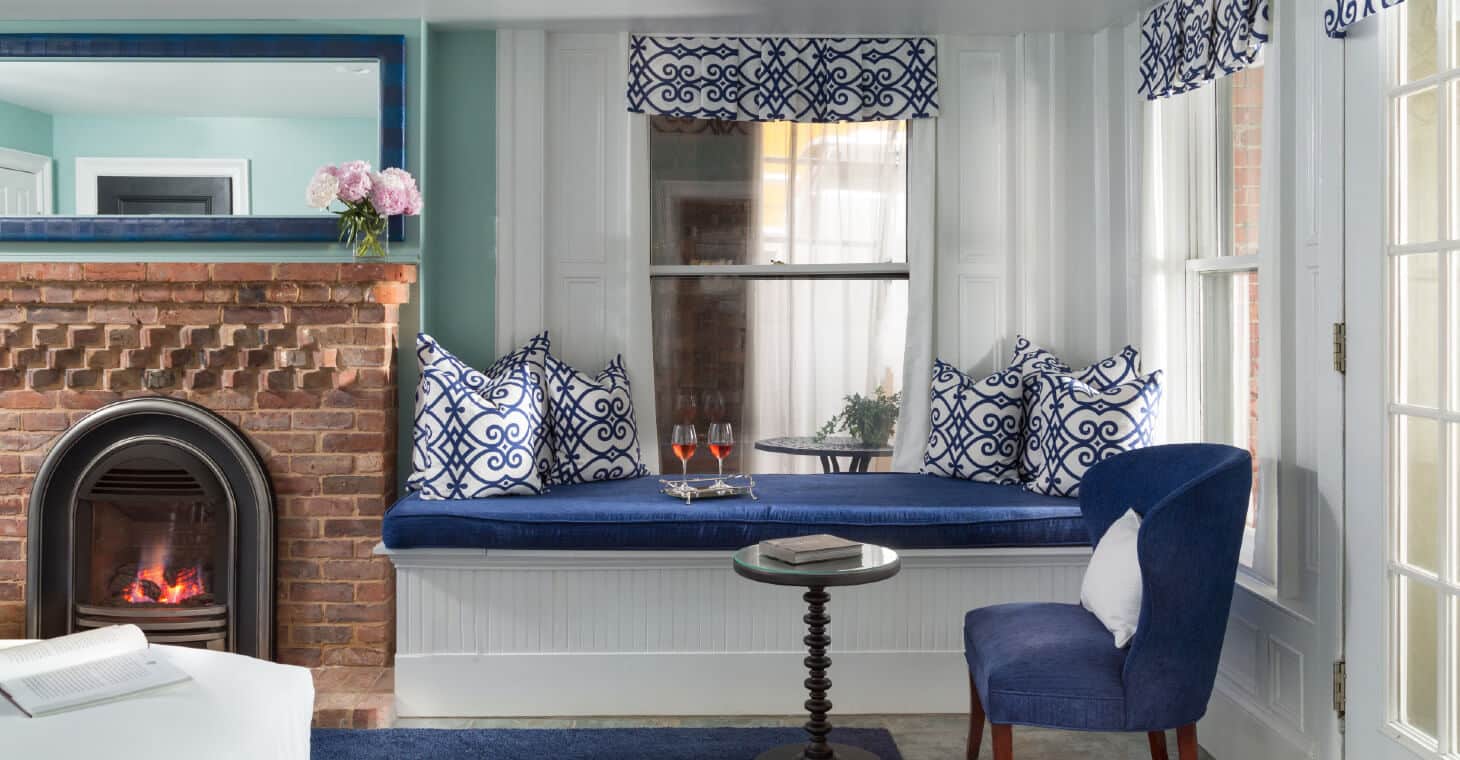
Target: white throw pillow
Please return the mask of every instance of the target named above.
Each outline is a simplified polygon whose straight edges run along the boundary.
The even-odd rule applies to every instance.
[[[1096,616],[1113,635],[1115,646],[1121,648],[1127,646],[1137,630],[1143,597],[1142,577],[1137,548],[1141,518],[1132,508],[1109,527],[1095,549],[1082,582],[1081,605]]]

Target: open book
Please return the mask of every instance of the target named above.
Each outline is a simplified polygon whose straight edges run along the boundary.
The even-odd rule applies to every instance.
[[[124,696],[189,680],[189,676],[150,649],[142,631],[133,624],[97,629],[39,642],[0,650],[0,690],[26,714],[35,717],[110,701]]]

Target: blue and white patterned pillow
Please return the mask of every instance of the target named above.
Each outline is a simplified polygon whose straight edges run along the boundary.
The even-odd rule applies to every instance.
[[[420,370],[413,434],[412,475],[407,484],[429,500],[484,498],[493,496],[542,494],[545,490],[536,455],[543,437],[546,406],[541,377],[528,358],[496,367],[498,376],[490,376],[469,367],[426,334],[417,337],[417,353]]]
[[[496,379],[508,376],[520,366],[526,366],[539,383],[539,388],[543,398],[546,413],[550,418],[551,410],[546,401],[548,390],[546,378],[547,362],[550,350],[549,332],[544,332],[530,339],[520,348],[499,358],[483,373],[489,378]],[[546,484],[550,483],[553,466],[553,454],[547,434],[539,436],[535,457],[542,482]]]
[[[1034,471],[1026,489],[1049,495],[1071,497],[1078,496],[1083,477],[1090,467],[1117,454],[1151,445],[1154,426],[1162,393],[1159,370],[1146,377],[1101,389],[1067,376],[1043,375],[1038,381],[1038,402],[1029,419],[1028,437],[1040,441],[1034,456]]]
[[[1038,373],[1061,373],[1066,374],[1073,372],[1071,368],[1051,352],[1031,342],[1024,335],[1017,335],[1011,364],[1010,368],[1017,369],[1026,376],[1032,376]]]
[[[931,387],[931,428],[921,471],[926,474],[991,483],[1010,484],[1020,482],[1019,466],[1021,435],[1023,427],[1022,372],[1015,366],[979,380],[940,360],[935,360]]]
[[[566,484],[634,478],[649,474],[642,461],[628,375],[621,356],[617,357],[595,378],[580,372],[550,354],[547,359],[547,382],[549,393],[549,433],[555,465],[549,483]]]
[[[1011,367],[1019,369],[1022,374],[1025,425],[1020,466],[1023,477],[1027,480],[1033,477],[1041,441],[1037,436],[1030,435],[1029,426],[1032,422],[1040,391],[1039,380],[1045,376],[1069,376],[1096,389],[1102,389],[1141,378],[1139,351],[1128,345],[1118,354],[1091,365],[1077,373],[1051,352],[1031,342],[1021,335],[1016,337],[1014,357]]]

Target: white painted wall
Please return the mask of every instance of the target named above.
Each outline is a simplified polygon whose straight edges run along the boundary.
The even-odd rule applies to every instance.
[[[941,117],[938,121],[938,244],[936,350],[942,358],[970,370],[989,372],[1008,364],[1015,334],[1021,333],[1078,363],[1104,358],[1132,339],[1138,313],[1124,307],[1127,259],[1135,248],[1138,189],[1130,186],[1127,156],[1140,137],[1127,129],[1132,120],[1125,77],[1133,63],[1120,30],[1093,34],[1050,34],[997,37],[940,37]]]

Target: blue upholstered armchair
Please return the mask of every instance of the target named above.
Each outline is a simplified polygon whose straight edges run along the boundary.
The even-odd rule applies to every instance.
[[[1214,682],[1232,598],[1251,484],[1251,459],[1245,450],[1215,444],[1184,444],[1153,447],[1116,456],[1089,469],[1081,487],[1081,507],[1093,546],[1128,508],[1143,516],[1137,544],[1144,591],[1137,632],[1127,649],[1117,649],[1102,622],[1078,604],[1008,604],[972,610],[965,619],[965,652],[970,671],[972,705],[967,758],[978,758],[985,717],[993,726],[994,760],[1013,760],[1012,725],[1089,731],[1148,732],[1153,760],[1167,760],[1165,730],[1177,729],[1180,760],[1197,760],[1196,721],[1204,715]]]

